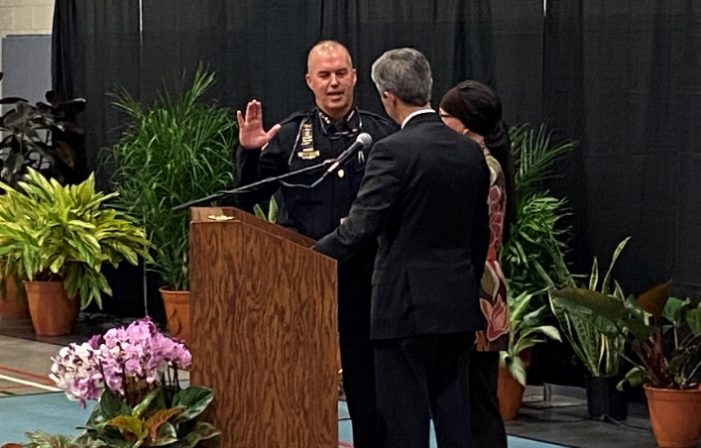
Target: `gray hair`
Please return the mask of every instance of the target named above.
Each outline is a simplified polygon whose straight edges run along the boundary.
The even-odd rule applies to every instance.
[[[410,48],[399,48],[384,52],[373,64],[371,71],[371,77],[376,87],[380,93],[390,91],[403,102],[413,106],[423,106],[430,102],[433,82],[430,65],[426,57],[420,51]]]

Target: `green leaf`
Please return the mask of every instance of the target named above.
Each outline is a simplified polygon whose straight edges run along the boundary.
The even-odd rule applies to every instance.
[[[176,393],[173,400],[173,406],[182,406],[184,409],[182,413],[176,417],[176,422],[182,422],[190,420],[198,416],[203,412],[213,399],[213,392],[209,389],[199,386],[190,386]]]
[[[145,424],[152,440],[159,440],[159,433],[163,434],[161,427],[173,417],[182,412],[183,408],[179,406],[171,408],[159,410],[150,417]],[[168,428],[164,430],[169,437],[172,433]]]
[[[52,435],[44,433],[40,431],[30,432],[25,433],[29,440],[29,444],[23,445],[27,448],[81,448],[80,446],[75,444],[72,438],[62,435]]]
[[[543,334],[547,337],[551,339],[555,340],[559,342],[562,342],[559,331],[556,327],[549,325],[544,325],[534,328],[535,331]]]
[[[132,435],[137,440],[144,440],[149,433],[140,418],[129,415],[120,415],[110,419],[106,423],[106,425],[120,430],[120,432]]]
[[[690,329],[695,336],[701,334],[701,302],[697,307],[691,310],[687,313],[686,319]]]
[[[193,430],[171,447],[174,448],[196,448],[200,442],[213,439],[216,437],[221,435],[221,432],[208,423],[204,422],[197,422]]]
[[[601,286],[601,292],[606,293],[608,292],[608,286],[612,271],[617,260],[631,237],[630,236],[622,240],[615,249],[608,269],[603,282]]]
[[[509,367],[509,371],[516,381],[520,384],[525,387],[526,385],[526,371],[522,360],[518,356],[514,356],[512,362]]]
[[[170,423],[166,422],[159,426],[156,440],[150,442],[149,446],[172,446],[171,444],[177,443],[180,437],[178,436],[177,431],[174,425]]]
[[[105,421],[121,415],[132,415],[132,409],[124,402],[122,398],[117,395],[108,388],[106,388],[100,397],[100,400],[98,405],[100,414]]]
[[[131,414],[133,416],[137,417],[141,417],[147,411],[151,404],[154,400],[159,392],[158,389],[150,392],[135,406]]]
[[[597,326],[598,330],[605,333],[609,336],[621,335],[624,328],[629,331],[639,340],[646,340],[652,332],[651,328],[647,326],[642,314],[634,312],[619,300],[611,296],[587,289],[571,288],[567,288],[552,292],[552,297],[567,307],[568,311],[576,314],[580,317]]]
[[[636,387],[647,382],[649,378],[645,370],[638,367],[634,367],[629,370],[621,381],[617,384],[616,388],[620,391],[622,391],[625,384],[628,383],[632,387]]]

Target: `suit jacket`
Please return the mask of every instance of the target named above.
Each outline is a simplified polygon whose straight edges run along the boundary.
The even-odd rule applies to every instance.
[[[314,248],[343,262],[352,256],[366,241],[377,237],[379,248],[374,264],[371,324],[371,335],[374,340],[472,331],[485,328],[478,301],[479,282],[484,266],[488,241],[488,220],[487,201],[489,175],[482,151],[472,140],[449,129],[434,112],[413,116],[402,130],[377,142],[372,149],[358,195],[352,206],[348,217],[341,226],[318,242]]]

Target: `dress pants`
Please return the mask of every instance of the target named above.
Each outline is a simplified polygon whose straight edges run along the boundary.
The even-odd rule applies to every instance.
[[[377,396],[381,435],[384,448],[429,448],[430,418],[433,418],[438,448],[471,448],[469,392],[468,384],[469,362],[475,336],[470,333],[457,333],[453,334],[424,336],[374,341]]]
[[[503,421],[500,414],[497,393],[497,386],[499,363],[499,351],[485,352],[473,351],[470,362],[469,381],[471,404],[471,417],[472,439],[475,447],[484,448],[507,448],[507,438]]]
[[[373,347],[370,338],[370,322],[371,278],[375,251],[374,246],[339,267],[338,280],[338,300],[339,342],[345,395],[353,431],[353,448],[381,448],[378,432],[378,422],[375,389],[375,380]]]
[[[343,383],[347,406],[353,429],[353,448],[381,448],[378,432],[378,422],[375,391],[374,362],[372,346],[369,337],[348,337],[340,336],[340,343],[341,363],[343,370]]]

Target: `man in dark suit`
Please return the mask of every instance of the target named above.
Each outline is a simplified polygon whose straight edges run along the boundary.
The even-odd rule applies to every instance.
[[[445,126],[429,104],[432,81],[430,65],[421,52],[406,48],[387,51],[372,65],[372,78],[380,94],[387,114],[402,127],[400,131],[377,142],[370,154],[359,193],[342,225],[315,245],[315,249],[344,263],[369,240],[378,238],[379,248],[374,267],[372,300],[371,335],[374,343],[377,396],[383,442],[386,448],[427,448],[429,444],[429,419],[433,417],[439,447],[471,448],[467,386],[469,358],[475,331],[485,327],[478,303],[478,288],[485,260],[488,241],[488,217],[487,212],[488,170],[480,149],[475,143]]]

